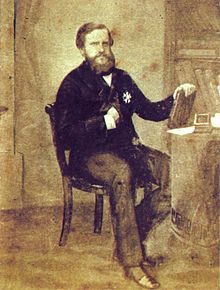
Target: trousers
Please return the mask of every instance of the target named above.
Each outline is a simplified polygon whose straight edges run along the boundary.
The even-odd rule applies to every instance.
[[[116,247],[115,252],[120,263],[125,267],[137,266],[141,264],[145,256],[141,235],[141,228],[139,227],[137,215],[135,209],[135,188],[139,182],[139,184],[148,180],[152,181],[160,185],[168,185],[169,174],[168,165],[168,160],[163,153],[145,146],[133,146],[129,148],[125,148],[120,152],[98,152],[84,156],[83,163],[81,160],[81,173],[88,178],[111,187],[112,191],[110,195],[110,205],[112,224]]]

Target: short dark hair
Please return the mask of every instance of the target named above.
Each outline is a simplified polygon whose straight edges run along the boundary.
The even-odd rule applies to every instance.
[[[90,22],[90,23],[83,24],[78,30],[77,32],[76,39],[76,45],[78,49],[83,48],[85,39],[85,35],[93,31],[93,30],[100,29],[106,29],[108,33],[110,45],[112,46],[114,42],[110,32],[108,28],[103,24],[98,24]]]

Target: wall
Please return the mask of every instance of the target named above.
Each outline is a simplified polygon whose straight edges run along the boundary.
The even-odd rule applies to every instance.
[[[74,67],[81,63],[82,59],[74,44],[76,30],[81,24],[91,21],[105,23],[113,32],[115,43],[113,49],[117,60],[118,66],[128,71],[133,77],[145,94],[152,100],[161,99],[163,90],[164,28],[164,0],[113,1],[89,0],[64,1],[48,0],[18,0],[16,7],[16,61],[15,88],[16,98],[15,102],[16,108],[16,150],[24,154],[24,185],[23,206],[59,204],[62,199],[60,177],[51,140],[51,133],[48,118],[44,111],[44,106],[48,103],[54,101],[56,92],[60,83],[66,74]],[[164,130],[166,122],[159,123],[145,122],[135,117],[134,121],[141,136],[145,143],[159,149],[166,150]]]

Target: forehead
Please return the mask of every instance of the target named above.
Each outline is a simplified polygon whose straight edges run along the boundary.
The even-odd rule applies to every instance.
[[[85,44],[86,42],[89,43],[95,41],[108,41],[109,39],[109,37],[107,29],[96,29],[91,32],[85,35]]]

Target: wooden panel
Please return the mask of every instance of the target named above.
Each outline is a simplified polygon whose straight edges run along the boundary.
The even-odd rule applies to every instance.
[[[179,50],[178,51],[177,57],[180,58],[203,58],[207,59],[212,58],[216,59],[217,57],[217,51],[214,49],[200,49],[188,48],[184,48]]]
[[[184,0],[176,1],[176,12],[179,17],[178,18],[177,29],[179,34],[183,38],[191,36],[199,37],[201,35],[209,37],[213,33],[218,32],[220,27],[219,18],[219,1],[215,0],[208,0],[204,1],[196,0],[192,1]]]
[[[182,39],[178,38],[177,41],[176,49],[178,50],[183,48],[202,49],[215,49],[215,50],[219,49],[219,44],[220,40],[218,35],[217,33],[215,38],[214,35],[211,35],[210,39],[208,40],[201,38],[200,39],[192,38]]]

